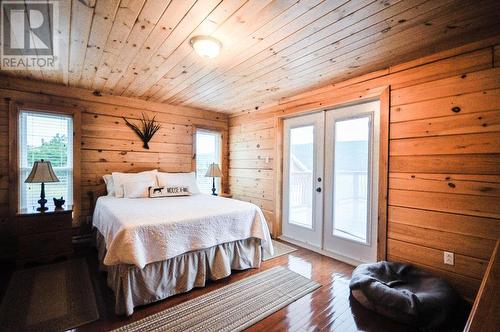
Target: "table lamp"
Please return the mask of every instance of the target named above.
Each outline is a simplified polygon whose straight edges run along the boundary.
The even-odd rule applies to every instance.
[[[40,200],[37,202],[41,205],[37,209],[37,211],[43,212],[49,209],[44,205],[48,202],[45,198],[45,189],[43,184],[53,182],[59,182],[59,180],[55,174],[49,161],[45,161],[42,159],[39,161],[35,161],[32,168],[31,172],[25,181],[25,183],[41,183],[41,191]]]
[[[212,177],[213,179],[212,195],[217,196],[215,184],[215,178],[218,177],[216,178],[222,177],[222,173],[221,172],[218,164],[212,163],[206,173],[205,177]]]

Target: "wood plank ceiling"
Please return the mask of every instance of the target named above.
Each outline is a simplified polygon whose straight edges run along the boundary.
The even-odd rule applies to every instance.
[[[59,37],[61,69],[57,71],[28,71],[6,72],[11,75],[100,91],[106,93],[226,112],[237,112],[274,104],[282,98],[319,86],[340,81],[482,38],[498,33],[500,26],[500,2],[496,0],[309,0],[120,0],[61,0]],[[193,52],[188,40],[197,35],[210,35],[220,40],[224,46],[220,56],[212,60],[203,59]]]

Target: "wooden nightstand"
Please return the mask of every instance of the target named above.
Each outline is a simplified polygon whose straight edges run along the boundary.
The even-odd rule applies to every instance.
[[[17,214],[18,238],[17,265],[22,266],[27,263],[36,262],[46,262],[51,261],[57,258],[71,255],[73,251],[72,244],[72,208],[71,206],[61,210],[55,210],[51,208],[47,211],[43,213],[39,212],[34,209],[21,211]]]
[[[233,197],[232,194],[226,193],[221,193],[217,195],[221,196],[219,197],[231,198]]]

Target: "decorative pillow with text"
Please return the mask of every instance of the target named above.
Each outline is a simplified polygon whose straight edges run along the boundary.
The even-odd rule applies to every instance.
[[[167,187],[161,186],[163,187],[149,187],[149,197],[151,198],[164,197],[185,196],[191,195],[190,191],[189,193],[189,188],[185,187]]]

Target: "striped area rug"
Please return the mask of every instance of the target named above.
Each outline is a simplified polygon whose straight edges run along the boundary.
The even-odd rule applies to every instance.
[[[321,286],[317,283],[283,267],[276,267],[259,273],[188,301],[115,330],[115,332],[153,331],[240,331],[254,324]]]

